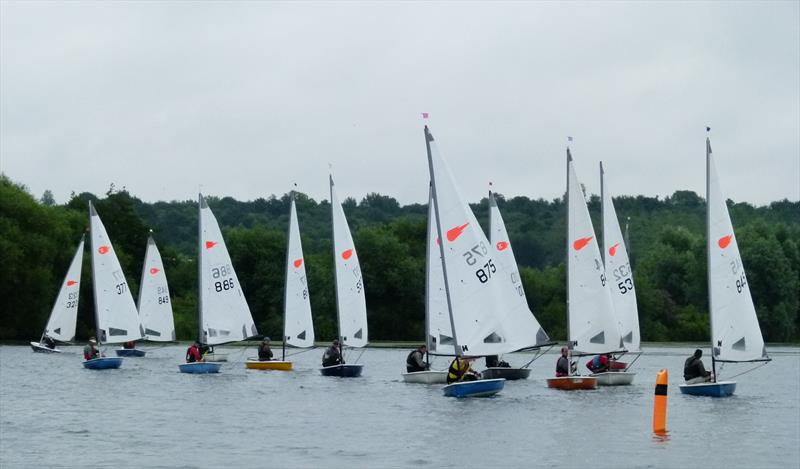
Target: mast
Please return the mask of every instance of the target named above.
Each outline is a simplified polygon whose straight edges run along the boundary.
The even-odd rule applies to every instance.
[[[716,373],[714,347],[714,337],[713,314],[711,287],[711,271],[710,267],[711,263],[711,231],[710,225],[711,221],[710,210],[711,210],[710,189],[710,166],[711,152],[710,139],[707,135],[711,128],[707,126],[706,151],[706,202],[707,206],[706,215],[706,243],[707,277],[710,327],[711,343],[711,354],[713,382],[717,381]]]
[[[150,229],[145,253],[140,282],[137,303],[137,311],[139,311],[140,320],[141,322],[141,310],[143,298],[142,294],[144,289],[143,290],[143,286],[146,280],[147,262],[149,255],[151,243],[153,243],[152,236],[152,229]],[[148,327],[144,324],[145,329]]]
[[[198,213],[198,257],[197,261],[198,273],[198,342],[203,345],[203,290],[204,286],[203,281],[202,254],[203,256],[202,209],[206,204],[202,195],[203,194],[199,194],[198,203],[199,208]]]
[[[290,193],[290,210],[289,221],[287,229],[287,239],[286,260],[285,264],[286,268],[284,303],[283,328],[282,353],[282,361],[285,361],[285,355],[287,336],[286,326],[287,324],[286,318],[287,312],[289,281],[289,272],[290,252],[291,234],[292,218],[294,214],[294,189]]]
[[[447,270],[447,263],[445,262],[444,247],[444,238],[441,225],[441,220],[439,212],[439,207],[436,188],[435,175],[432,158],[430,143],[433,139],[426,124],[424,128],[425,139],[431,180],[431,185],[436,216],[437,233],[440,241],[439,248],[443,270],[444,283],[451,326],[455,353],[456,357],[460,357],[463,355],[459,346],[457,338],[457,334],[454,322]]]
[[[568,363],[568,376],[572,376],[571,355],[573,344],[571,339],[570,314],[570,295],[569,264],[570,245],[569,232],[570,208],[570,185],[569,170],[572,159],[569,146],[567,146],[566,155],[566,176],[567,184],[565,198],[567,226],[565,266],[566,280],[567,285],[566,289],[567,315],[567,333]]]
[[[89,203],[90,221],[90,245],[92,257],[91,256],[93,287],[94,309],[95,309],[96,339],[99,347],[101,340],[98,302],[97,287],[97,275],[94,258],[95,254],[95,249],[93,231],[93,226],[91,218],[98,215],[90,199]]]
[[[334,188],[334,183],[332,178],[332,174],[329,175],[330,187],[330,193],[332,225],[332,248],[333,260],[334,280],[336,299],[337,325],[337,335],[339,343],[340,354],[342,358],[342,362],[344,362],[344,356],[343,352],[344,348],[341,333],[341,326],[338,279],[338,272],[336,266],[337,259],[336,256],[336,250],[335,219],[334,196],[333,192]]]
[[[604,173],[603,164],[601,160],[599,164],[600,168],[600,186],[601,216],[600,220],[601,224],[603,243],[600,250],[601,252],[601,259],[603,262],[605,269],[605,261],[606,257],[605,248],[607,244],[605,228],[605,222],[604,193]]]
[[[431,227],[431,215],[435,213],[433,205],[433,189],[432,182],[429,182],[429,214],[426,226],[426,257],[425,264],[426,266],[425,273],[425,342],[427,351],[425,355],[426,365],[430,365],[429,357],[430,345],[430,305],[429,301],[430,293],[430,264],[431,260],[430,251],[430,245],[431,241],[430,237]]]

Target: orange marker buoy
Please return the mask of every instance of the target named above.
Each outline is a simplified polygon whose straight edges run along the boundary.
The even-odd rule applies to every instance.
[[[654,433],[665,433],[666,431],[667,392],[668,388],[668,373],[667,369],[661,369],[657,374],[655,390],[654,405],[653,428]]]

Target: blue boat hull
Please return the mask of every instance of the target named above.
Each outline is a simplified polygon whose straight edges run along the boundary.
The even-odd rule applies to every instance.
[[[144,350],[134,349],[117,349],[116,352],[117,356],[122,357],[144,357],[146,353]]]
[[[83,363],[84,368],[89,369],[97,370],[110,369],[116,369],[120,367],[122,363],[123,359],[116,357],[104,357],[102,358],[97,358],[85,361]]]
[[[445,386],[443,390],[445,396],[461,398],[468,397],[489,397],[504,389],[505,379],[499,379],[484,379],[473,381],[455,383]]]
[[[733,395],[736,387],[736,382],[730,381],[720,381],[722,382],[710,383],[686,384],[681,384],[679,387],[682,394],[698,396],[721,397],[727,397]]]
[[[320,371],[323,376],[350,377],[357,377],[361,376],[363,365],[361,364],[341,364],[321,368]]]
[[[201,374],[218,373],[222,365],[221,363],[209,362],[195,362],[193,363],[184,363],[179,365],[179,369],[181,373],[197,374]]]

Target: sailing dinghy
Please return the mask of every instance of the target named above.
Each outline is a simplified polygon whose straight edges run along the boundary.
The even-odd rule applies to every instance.
[[[443,278],[441,256],[439,251],[436,218],[432,189],[429,189],[429,195],[426,252],[426,289],[425,306],[426,332],[426,346],[428,350],[426,357],[426,364],[430,367],[429,355],[434,354],[452,354],[452,333]],[[405,383],[433,384],[445,384],[447,377],[447,370],[429,370],[401,373]]]
[[[144,329],[144,340],[155,342],[168,342],[176,340],[176,335],[168,285],[163,262],[150,230],[148,238],[142,271],[138,301],[138,308],[141,322]],[[145,351],[137,348],[130,349],[122,348],[116,350],[117,356],[127,356],[140,357],[145,355]]]
[[[712,351],[712,381],[698,384],[683,384],[679,386],[681,393],[700,396],[725,397],[732,395],[736,388],[736,381],[718,381],[716,363],[763,362],[770,361],[764,343],[726,203],[722,194],[708,136],[706,141],[707,259],[707,267]]]
[[[258,335],[252,316],[234,269],[218,223],[202,194],[199,194],[198,201],[199,208],[198,233],[198,265],[199,285],[198,306],[199,344],[206,346],[212,346],[244,340]],[[182,373],[218,373],[223,363],[212,361],[207,355],[202,362],[185,363],[178,365]]]
[[[48,338],[53,341],[64,342],[71,342],[75,336],[78,305],[85,234],[79,244],[60,289],[47,323],[39,342],[29,342],[34,352],[49,353],[62,353],[55,345],[50,348],[44,339]]]
[[[473,213],[460,194],[448,166],[440,155],[434,139],[426,125],[424,131],[434,203],[436,227],[448,313],[451,324],[454,355],[461,358],[503,354],[521,347],[514,342],[500,316],[493,312],[509,307],[503,300],[508,291],[503,264],[496,262],[496,256]],[[444,387],[444,395],[448,397],[485,397],[494,395],[504,388],[505,378],[455,382]]]
[[[357,348],[365,347],[368,341],[367,314],[362,274],[358,257],[342,206],[336,193],[332,176],[330,176],[330,186],[333,234],[333,257],[339,339],[342,349],[346,346]],[[350,364],[342,363],[337,365],[323,366],[320,370],[323,376],[356,377],[361,375],[363,368],[363,364]]]
[[[510,336],[509,341],[517,343],[521,348],[538,351],[541,347],[554,344],[535,318],[528,305],[518,268],[508,234],[494,195],[490,190],[489,199],[490,243],[498,262],[502,265],[507,277],[503,279],[509,288],[504,297],[509,306],[507,310],[499,313],[505,313],[503,320],[508,326],[507,331]],[[531,370],[526,366],[521,368],[509,367],[488,367],[480,373],[486,378],[504,378],[508,380],[526,379],[530,374]]]
[[[622,352],[621,338],[614,314],[612,301],[597,241],[582,189],[575,172],[569,146],[567,152],[567,259],[566,263],[567,271],[568,359],[571,364],[571,356],[596,355]],[[598,377],[575,375],[570,363],[568,376],[547,378],[548,387],[562,390],[595,389],[598,383]]]
[[[286,276],[284,298],[284,327],[282,353],[282,360],[259,361],[256,357],[246,360],[246,369],[291,371],[293,366],[291,361],[286,361],[286,345],[303,348],[313,347],[315,338],[311,311],[310,298],[295,202],[295,194],[292,190],[291,195],[289,222],[287,236]]]
[[[90,215],[90,231],[96,326],[98,348],[102,343],[117,344],[142,339],[144,335],[138,312],[117,256],[102,222],[91,201],[89,205]],[[102,357],[84,361],[83,366],[89,369],[101,369],[118,368],[122,363],[122,357]]]
[[[623,346],[628,353],[632,353],[640,355],[640,334],[637,303],[632,271],[625,241],[622,234],[610,192],[607,190],[604,169],[601,161],[600,166],[601,196],[601,214],[603,234],[603,244],[604,264],[616,319],[622,336]],[[609,371],[598,373],[592,373],[591,376],[597,377],[599,385],[631,385],[636,373],[628,371],[631,365],[612,359]]]

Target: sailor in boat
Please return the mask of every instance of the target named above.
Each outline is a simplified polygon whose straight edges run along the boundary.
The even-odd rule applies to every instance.
[[[43,346],[49,349],[54,349],[56,348],[56,344],[54,340],[45,334],[40,343]]]
[[[214,354],[214,347],[206,344],[199,344],[198,342],[198,348],[201,355],[202,356],[204,356],[208,354]]]
[[[455,382],[474,381],[480,379],[480,374],[471,368],[471,365],[474,360],[473,358],[463,357],[456,357],[451,363],[448,371],[447,380],[447,385]]]
[[[323,356],[322,363],[323,367],[333,366],[340,364],[345,364],[341,353],[341,349],[340,344],[338,339],[334,339],[331,346],[327,348]]]
[[[99,351],[97,347],[97,343],[95,337],[90,337],[88,344],[84,348],[83,352],[84,360],[89,360],[94,359],[100,357]]]
[[[685,361],[684,372],[684,377],[686,381],[686,384],[694,384],[712,381],[711,372],[705,370],[703,363],[701,359],[702,355],[702,349],[697,349],[692,356]]]
[[[605,354],[603,355],[598,355],[596,356],[586,364],[587,368],[593,373],[599,373],[606,372],[610,370],[611,358],[611,354]]]
[[[133,341],[128,341],[123,344],[123,348],[126,349],[135,349],[135,342]]]
[[[557,361],[556,370],[556,377],[560,377],[569,376],[569,368],[570,366],[568,356],[568,347],[561,347],[561,355]]]
[[[429,365],[424,361],[424,357],[427,352],[427,346],[423,344],[421,346],[409,353],[406,360],[407,370],[410,374],[412,372],[429,371]]]
[[[200,345],[198,341],[196,341],[187,349],[186,358],[186,362],[189,363],[200,362],[204,361],[203,357],[200,350]]]
[[[264,337],[263,340],[258,349],[258,357],[259,361],[269,361],[273,359],[273,353],[270,347],[270,337]]]
[[[504,361],[499,359],[498,355],[491,355],[486,357],[486,368],[492,368],[501,367],[506,368],[510,367],[510,364]]]

